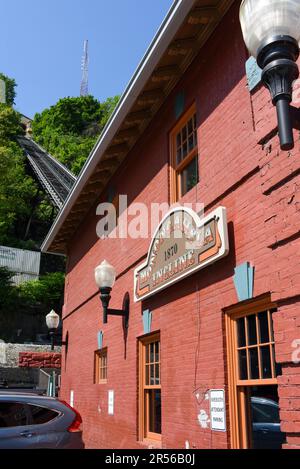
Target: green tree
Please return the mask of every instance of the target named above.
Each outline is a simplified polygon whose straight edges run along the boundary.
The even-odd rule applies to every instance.
[[[14,305],[16,301],[17,297],[17,292],[15,288],[12,283],[12,278],[14,274],[5,267],[0,267],[0,311],[6,311]]]
[[[19,113],[9,106],[0,102],[0,143],[2,146],[4,142],[8,143],[12,140],[15,141],[16,137],[24,134],[24,131],[21,125],[21,117]]]
[[[41,277],[37,280],[30,281],[22,284],[17,287],[18,294],[22,301],[23,305],[26,305],[27,309],[33,309],[40,314],[44,314],[53,309],[60,313],[63,296],[65,275],[61,272],[54,272]]]
[[[73,172],[78,175],[95,143],[97,138],[103,129],[115,107],[120,97],[108,98],[105,102],[101,103],[92,96],[86,97],[69,97],[58,100],[58,103],[45,110],[40,114],[35,115],[32,126],[33,132],[33,138],[45,148],[50,153],[57,158]]]
[[[2,73],[0,73],[0,80],[3,80],[5,84],[6,104],[12,107],[14,104],[16,94],[15,89],[17,85],[14,79],[8,77]]]

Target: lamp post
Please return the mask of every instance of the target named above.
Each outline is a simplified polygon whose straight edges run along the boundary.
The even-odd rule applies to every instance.
[[[278,127],[281,150],[291,150],[294,146],[293,127],[298,125],[300,118],[298,109],[290,107],[292,99],[292,82],[299,77],[299,71],[296,62],[299,56],[300,24],[300,0],[243,0],[240,7],[240,21],[245,43],[249,51],[257,60],[258,65],[262,70],[262,82],[269,89],[273,105],[277,108]]]
[[[99,266],[95,268],[95,280],[98,287],[100,291],[100,299],[102,303],[103,309],[103,323],[106,324],[108,315],[122,316],[124,320],[124,325],[126,329],[128,328],[129,310],[129,299],[126,297],[123,302],[123,306],[122,309],[114,309],[108,308],[111,297],[110,293],[115,282],[116,276],[116,272],[114,267],[104,260]]]
[[[59,316],[53,309],[46,317],[46,323],[49,330],[49,334],[51,339],[51,350],[54,350],[54,341],[55,335],[56,335],[60,320]]]

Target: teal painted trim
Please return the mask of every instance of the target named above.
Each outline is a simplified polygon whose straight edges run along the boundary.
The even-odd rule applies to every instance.
[[[235,273],[233,279],[239,301],[242,301],[253,298],[254,276],[254,267],[251,266],[249,262],[245,262],[245,263],[240,265],[235,268]]]
[[[98,331],[97,336],[98,345],[98,349],[101,350],[103,346],[103,331]]]
[[[152,318],[152,314],[150,310],[144,310],[143,313],[143,322],[144,334],[147,334],[151,332]]]
[[[248,283],[249,295],[249,299],[252,298],[253,298],[254,288],[254,267],[251,267],[249,264],[248,269]]]
[[[251,92],[261,82],[262,71],[258,65],[254,57],[252,55],[246,62],[246,72],[248,83],[249,91]]]
[[[183,112],[185,107],[185,97],[184,92],[181,92],[177,94],[175,100],[175,116],[177,120]]]

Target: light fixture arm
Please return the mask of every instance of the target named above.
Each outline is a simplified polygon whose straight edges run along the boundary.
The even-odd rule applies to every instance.
[[[55,342],[55,338],[57,333],[57,329],[50,329],[49,332],[49,334],[51,342],[51,348],[52,352],[54,350]],[[60,341],[60,343],[55,345],[60,346],[64,345],[67,346],[67,341]]]
[[[291,108],[290,104],[292,100],[292,87],[293,81],[299,77],[299,70],[296,62],[299,56],[299,48],[298,43],[293,37],[280,35],[272,37],[262,44],[258,50],[257,61],[258,65],[262,68],[262,83],[270,90],[273,105],[277,108],[278,127],[281,150],[291,150],[294,146],[293,129],[296,125],[296,120],[300,119],[299,110],[296,114],[296,108]]]
[[[129,313],[129,298],[125,297],[123,302],[123,306],[122,309],[114,309],[108,308],[108,307],[111,297],[110,295],[111,289],[110,287],[101,287],[100,290],[100,298],[102,303],[103,309],[103,323],[106,324],[107,322],[107,317],[108,315],[119,316],[123,317],[124,322],[124,326],[127,330],[128,327]]]

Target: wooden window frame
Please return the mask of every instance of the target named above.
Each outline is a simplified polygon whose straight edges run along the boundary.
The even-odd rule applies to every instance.
[[[145,385],[145,356],[146,346],[151,343],[159,341],[160,346],[159,351],[159,362],[154,362],[159,364],[159,375],[161,378],[161,350],[160,333],[156,332],[139,339],[139,345],[138,343],[139,353],[139,377],[138,375],[139,383],[139,431],[138,437],[140,441],[148,441],[156,443],[160,443],[162,438],[161,434],[151,432],[148,430],[149,426],[149,394],[146,390],[161,389],[161,381],[159,385]]]
[[[106,347],[99,350],[96,350],[94,356],[94,384],[106,384],[107,382],[107,378],[108,366],[107,359],[108,355],[107,351],[107,347]],[[106,378],[101,378],[101,371],[99,370],[106,370],[105,377]],[[106,358],[106,366],[100,366],[102,365],[102,361],[105,356]]]
[[[230,434],[231,449],[244,449],[249,447],[249,438],[250,430],[247,424],[250,410],[245,404],[247,401],[247,393],[250,386],[271,385],[278,385],[278,381],[276,377],[266,379],[252,380],[239,380],[239,372],[237,334],[237,319],[267,311],[269,316],[271,311],[277,309],[276,303],[272,302],[269,294],[263,295],[255,300],[248,300],[234,307],[224,309],[225,317],[227,348],[228,381],[229,399]],[[269,335],[270,333],[270,321],[269,323]],[[271,361],[275,357],[271,355]]]
[[[189,165],[194,158],[197,158],[197,164],[199,164],[198,159],[198,142],[196,145],[184,158],[178,165],[176,159],[177,153],[176,138],[178,133],[188,122],[196,113],[196,104],[194,103],[184,114],[177,123],[170,133],[170,204],[176,203],[182,196],[181,185],[181,174],[184,169]],[[198,167],[197,169],[197,177],[198,175]],[[196,131],[197,134],[197,128]]]

